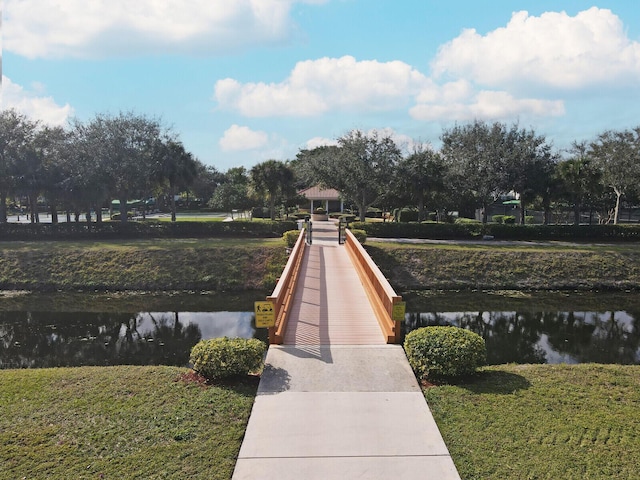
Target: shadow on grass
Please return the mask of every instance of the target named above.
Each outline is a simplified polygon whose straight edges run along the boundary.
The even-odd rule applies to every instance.
[[[260,381],[260,376],[254,374],[244,375],[238,375],[220,379],[210,380],[192,370],[188,370],[177,377],[174,381],[183,383],[196,385],[202,388],[216,387],[234,392],[245,397],[255,397]]]
[[[460,387],[476,394],[484,394],[505,395],[512,394],[518,391],[528,389],[532,384],[524,377],[513,373],[500,371],[481,371],[473,375],[457,378],[441,378],[432,380],[434,386],[448,385]]]

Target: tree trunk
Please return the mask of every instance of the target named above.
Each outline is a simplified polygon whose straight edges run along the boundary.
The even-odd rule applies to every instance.
[[[96,216],[96,224],[101,224],[103,219],[102,218],[102,207],[99,205],[95,205],[94,208],[95,208]]]
[[[488,220],[488,205],[486,201],[483,201],[482,204],[482,222],[483,224],[487,224]]]
[[[31,223],[39,223],[39,216],[37,206],[37,196],[30,195],[29,197],[29,201],[31,213]]]
[[[125,195],[121,195],[119,200],[120,202],[120,222],[122,223],[126,223],[128,219],[127,218],[127,196]]]
[[[275,197],[274,195],[270,195],[269,201],[270,215],[271,220],[274,221],[275,219]]]
[[[521,225],[525,225],[525,218],[526,214],[524,206],[525,206],[524,196],[522,193],[520,196],[520,223]]]
[[[366,206],[363,204],[365,203],[356,202],[359,212],[359,218],[360,222],[365,222],[366,220]]]
[[[620,201],[622,193],[617,187],[613,187],[614,191],[616,195],[616,201],[614,213],[614,225],[617,225],[618,221],[619,213]]]
[[[0,191],[0,223],[6,223],[7,221],[7,201],[6,203],[7,192],[3,191]]]
[[[574,225],[576,225],[576,226],[580,224],[580,217],[581,207],[579,203],[575,203],[574,206]]]
[[[174,222],[176,221],[176,211],[175,194],[173,185],[170,185],[170,189],[171,201],[170,200],[171,206],[171,221]]]
[[[418,217],[418,222],[422,222],[425,218],[424,217],[424,196],[420,195],[418,199],[418,212],[419,210]]]
[[[52,224],[58,224],[58,218],[57,207],[55,204],[51,203],[50,205],[51,221]]]

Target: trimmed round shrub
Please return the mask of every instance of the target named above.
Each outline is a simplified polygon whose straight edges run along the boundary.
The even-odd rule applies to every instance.
[[[213,380],[240,375],[246,375],[251,372],[258,370],[262,364],[264,355],[266,351],[266,345],[258,339],[228,338],[227,337],[200,341],[191,349],[190,360],[193,370],[209,380]]]
[[[351,229],[350,228],[351,232],[360,243],[362,244],[366,243],[367,235],[366,231],[358,229]]]
[[[285,232],[284,232],[282,237],[283,239],[286,243],[289,248],[293,248],[300,234],[300,230],[290,230]]]
[[[455,377],[474,373],[478,367],[484,364],[486,360],[486,347],[484,339],[476,333],[458,327],[434,326],[417,329],[407,334],[405,338],[404,347],[408,360],[414,371],[419,378],[430,377]]]

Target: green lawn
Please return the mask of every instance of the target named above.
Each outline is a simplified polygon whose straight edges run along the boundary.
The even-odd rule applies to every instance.
[[[465,383],[425,388],[425,395],[454,461],[463,479],[640,479],[640,366],[592,365],[509,365],[484,368],[478,377]]]
[[[11,290],[53,291],[58,290],[134,290],[157,291],[192,290],[211,291],[271,290],[286,263],[285,245],[281,238],[270,239],[165,239],[94,241],[0,242],[0,289]]]
[[[187,369],[170,367],[85,367],[81,368],[0,371],[0,479],[123,479],[128,478],[161,479],[230,479],[257,388],[257,381],[245,381],[232,386],[205,386],[180,380]]]
[[[443,290],[474,289],[497,290],[628,290],[640,288],[640,244],[577,245],[548,244],[544,245],[531,245],[523,244],[505,245],[488,243],[482,244],[410,245],[398,243],[369,242],[365,248],[396,290]]]
[[[181,379],[188,369],[173,367],[139,367],[123,366],[0,371],[0,478],[92,479],[97,478],[188,478],[227,479],[231,476],[256,391],[257,379],[208,387]],[[463,479],[640,479],[640,366],[590,365],[509,365],[484,368],[478,376],[457,384],[425,387],[425,396]]]

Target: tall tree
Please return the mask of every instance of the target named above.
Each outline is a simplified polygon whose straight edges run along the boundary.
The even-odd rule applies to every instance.
[[[216,167],[210,165],[206,165],[196,158],[195,160],[196,168],[196,175],[189,188],[195,196],[201,199],[204,204],[208,204],[214,193],[218,187],[224,180],[224,174],[218,171]]]
[[[571,156],[565,160],[563,160],[558,163],[554,173],[556,177],[561,183],[560,193],[573,209],[575,226],[580,223],[581,212],[584,206],[591,201],[598,190],[600,190],[599,185],[601,181],[601,172],[595,166],[592,158],[587,155],[587,146],[583,143],[574,143],[570,151]]]
[[[70,138],[69,133],[61,127],[45,127],[36,134],[34,142],[41,158],[42,192],[44,195],[49,208],[52,223],[58,223],[58,206],[64,201],[65,193],[65,184],[70,174],[67,160],[70,153]]]
[[[396,189],[400,192],[404,192],[418,206],[418,220],[422,221],[426,218],[425,205],[429,199],[433,200],[436,193],[443,190],[444,184],[445,165],[441,156],[428,145],[421,145],[409,156],[399,161],[397,171],[397,185]]]
[[[275,204],[278,196],[287,196],[295,191],[293,180],[293,171],[285,163],[275,160],[268,160],[253,166],[250,172],[251,184],[254,190],[257,194],[266,198],[269,205],[271,220],[275,220]]]
[[[93,123],[86,124],[76,120],[72,123],[70,134],[71,138],[68,155],[66,159],[66,167],[69,173],[65,181],[65,188],[66,194],[64,200],[68,221],[71,210],[78,212],[95,210],[97,223],[102,223],[102,209],[111,198],[111,182],[106,166],[109,161],[108,157],[100,155],[100,139],[103,131]]]
[[[21,164],[21,159],[26,153],[27,148],[32,140],[37,127],[37,122],[32,121],[22,114],[13,109],[8,109],[0,111],[0,223],[6,223],[7,219],[7,198],[12,190],[15,188],[15,176],[20,174]]]
[[[167,182],[169,189],[171,212],[171,221],[176,222],[176,207],[175,198],[178,187],[186,188],[192,183],[197,173],[197,165],[191,154],[187,152],[182,144],[174,139],[167,139],[161,146],[158,152],[157,159],[158,165],[156,169],[157,179],[161,182]]]
[[[110,192],[120,203],[120,218],[123,223],[127,221],[127,201],[135,196],[142,195],[149,187],[149,179],[157,177],[155,157],[160,151],[165,133],[158,120],[135,114],[122,112],[117,116],[98,114],[87,126],[87,137],[92,143],[92,155],[97,163],[101,165],[109,182]]]
[[[590,144],[590,152],[602,173],[603,183],[615,192],[615,203],[613,215],[614,224],[618,223],[621,198],[634,189],[640,182],[640,126],[632,130],[614,131],[607,131],[599,135],[597,139]]]
[[[512,190],[518,193],[520,197],[520,223],[525,224],[526,208],[537,195],[543,195],[548,186],[557,157],[552,151],[544,136],[538,135],[532,130],[520,129],[517,124],[513,124],[506,133],[504,140],[504,158],[505,190]]]
[[[506,177],[504,173],[507,152],[505,140],[507,134],[506,125],[496,122],[491,125],[477,120],[472,123],[461,126],[457,125],[443,132],[442,137],[443,144],[441,151],[450,170],[452,179],[462,196],[471,195],[482,209],[482,221],[486,224],[488,206],[496,200],[506,187]]]
[[[337,146],[327,147],[320,147],[310,151],[302,150],[298,156],[305,164],[303,170],[320,185],[338,190],[341,194],[357,206],[361,222],[365,220],[367,208],[376,202],[390,187],[393,172],[401,157],[401,152],[391,137],[387,135],[382,136],[375,131],[368,135],[358,130],[353,130],[339,138]]]
[[[243,211],[251,207],[251,200],[249,196],[249,179],[247,171],[244,167],[236,167],[228,170],[222,177],[219,185],[215,190],[211,198],[208,203],[209,207],[217,211],[233,213],[235,209]]]

